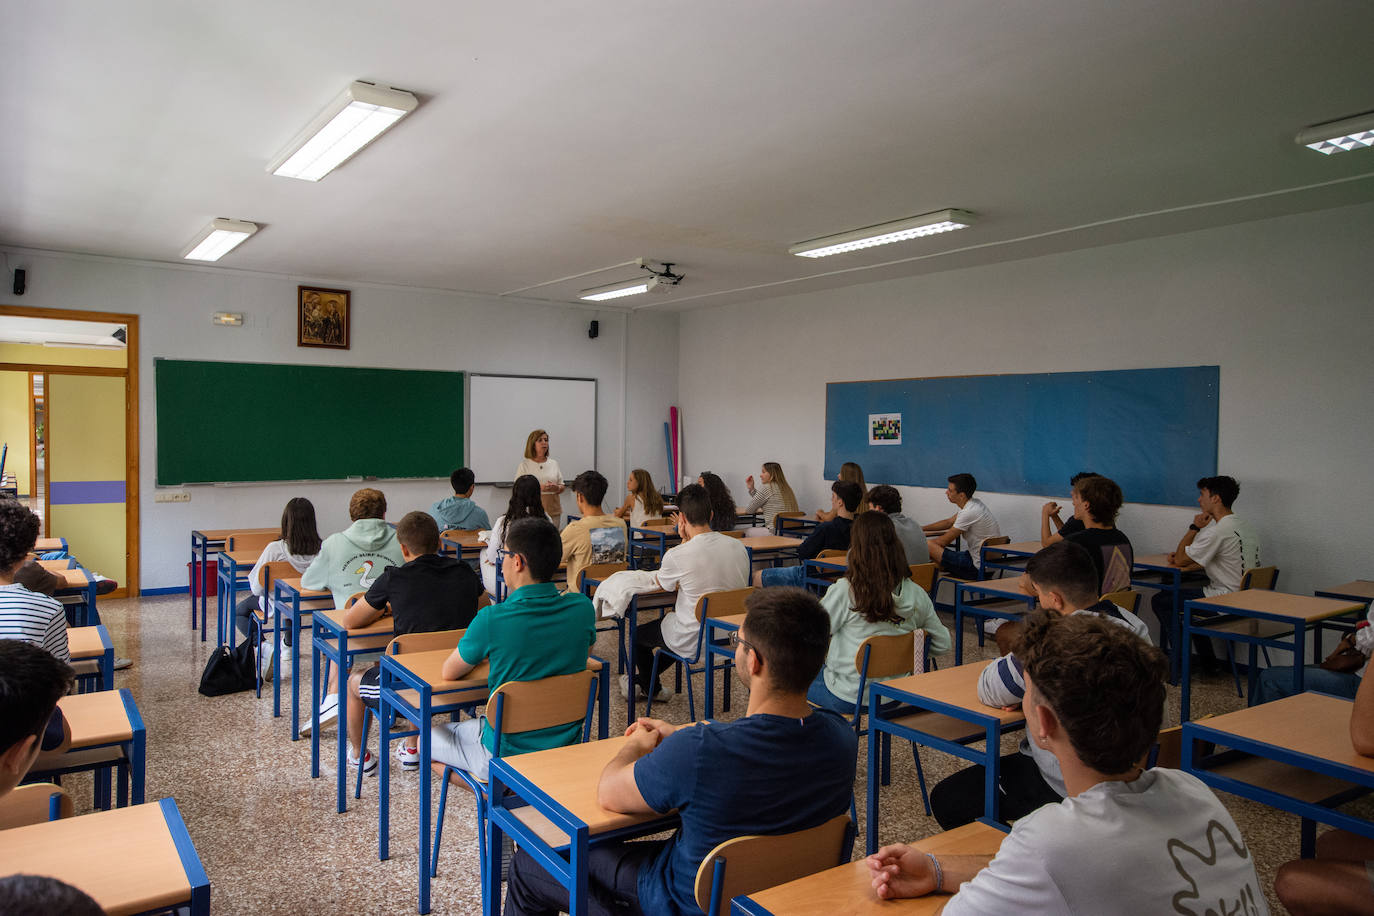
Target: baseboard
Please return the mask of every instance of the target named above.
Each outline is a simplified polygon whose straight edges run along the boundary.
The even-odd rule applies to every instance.
[[[189,594],[189,586],[178,586],[176,587],[171,587],[144,589],[140,589],[140,596],[157,596],[179,594]]]

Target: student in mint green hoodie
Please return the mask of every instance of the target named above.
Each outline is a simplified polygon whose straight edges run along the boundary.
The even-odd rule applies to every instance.
[[[377,489],[365,488],[354,493],[350,501],[349,513],[353,524],[344,531],[333,534],[324,540],[319,553],[302,575],[302,586],[309,589],[329,589],[337,607],[342,608],[349,597],[359,592],[366,592],[386,567],[404,564],[401,548],[394,531],[383,521],[387,506],[384,494]]]
[[[441,530],[455,529],[474,530],[491,529],[488,513],[471,499],[475,484],[475,474],[470,468],[460,468],[453,472],[450,479],[454,495],[434,503],[428,513],[435,519]]]

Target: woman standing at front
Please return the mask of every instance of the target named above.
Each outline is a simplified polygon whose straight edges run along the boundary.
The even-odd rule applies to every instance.
[[[560,496],[564,489],[562,473],[557,461],[549,456],[549,436],[545,430],[537,429],[529,434],[525,449],[525,458],[516,469],[515,478],[528,474],[534,476],[539,481],[543,506],[550,519],[556,527],[561,527],[562,510]]]

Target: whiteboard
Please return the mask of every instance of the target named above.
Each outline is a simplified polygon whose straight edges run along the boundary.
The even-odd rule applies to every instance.
[[[532,429],[547,429],[550,439],[550,455],[556,460],[569,483],[579,472],[596,468],[597,380],[592,379],[512,376],[469,374],[467,464],[474,472],[478,483],[511,484],[517,466],[523,458],[526,440]]]

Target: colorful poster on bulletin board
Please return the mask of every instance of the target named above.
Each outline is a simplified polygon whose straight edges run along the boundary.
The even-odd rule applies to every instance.
[[[884,414],[870,414],[868,422],[869,426],[869,445],[901,446],[902,442],[902,415],[898,413],[886,413]]]

